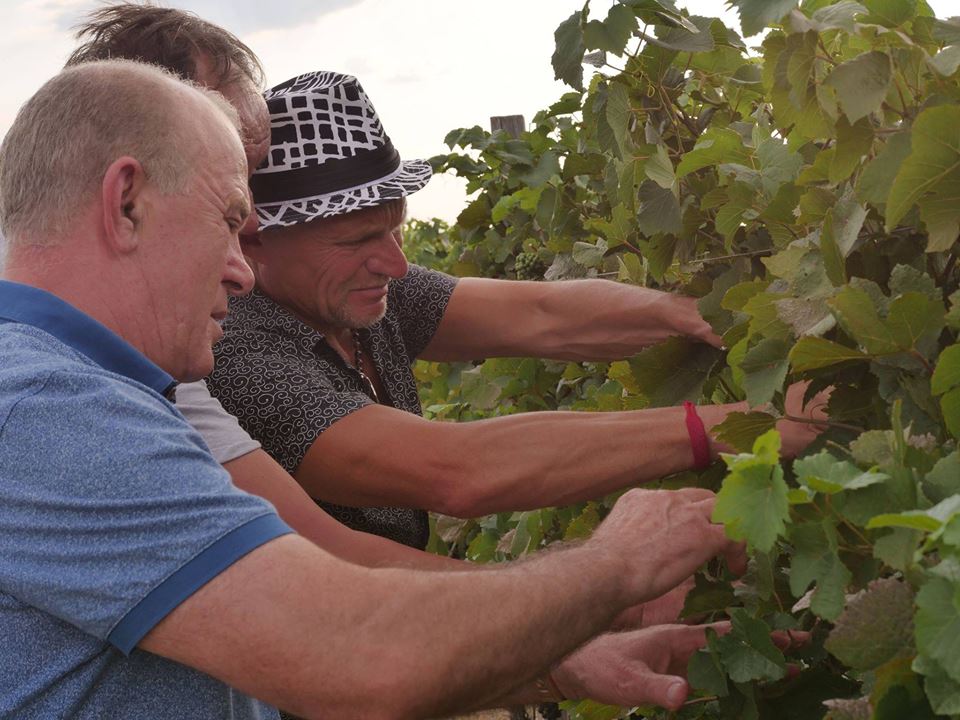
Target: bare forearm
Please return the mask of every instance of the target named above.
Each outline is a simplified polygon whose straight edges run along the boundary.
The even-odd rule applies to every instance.
[[[240,561],[251,576],[258,578],[256,588],[224,587],[221,577],[199,591],[199,618],[191,617],[191,602],[174,611],[143,644],[144,649],[186,662],[254,695],[303,716],[392,718],[433,717],[491,702],[505,688],[524,683],[608,624],[613,615],[631,602],[621,578],[628,574],[616,555],[589,544],[550,553],[522,564],[481,573],[453,573],[363,569],[320,555],[315,547],[296,538],[273,541],[284,548],[283,560],[258,551]],[[196,637],[177,634],[176,627],[194,627],[207,624],[199,657],[185,650],[198,648]],[[226,602],[214,615],[202,603],[206,592],[220,593]],[[243,643],[242,637],[256,630],[250,626],[265,626],[256,643]],[[536,593],[516,593],[516,586],[533,582],[541,590]],[[223,657],[207,657],[204,649],[226,647]],[[230,598],[244,596],[246,610],[241,612]],[[267,668],[265,672],[249,673],[248,668]]]
[[[474,492],[466,494],[472,506],[464,509],[466,517],[508,510],[521,510],[586,501],[626,487],[651,481],[692,467],[694,461],[683,408],[660,408],[633,412],[607,413],[546,412],[510,416],[456,426],[464,441],[458,444],[458,456],[462,459],[464,484]],[[699,408],[700,413],[708,430],[733,411],[746,408],[737,404]],[[715,457],[720,448],[712,442],[712,452]]]
[[[299,534],[339,558],[367,567],[399,567],[426,570],[475,570],[476,566],[464,562],[414,549],[379,536],[355,531],[345,526],[323,511],[286,471],[262,450],[258,450],[226,463],[224,467],[229,471],[235,485],[246,492],[260,496],[272,503],[281,517]]]
[[[581,280],[550,283],[464,279],[456,290],[436,335],[422,355],[427,360],[468,360],[480,357],[511,356],[532,356],[565,360],[610,360],[628,357],[671,336],[686,336],[713,343],[719,342],[697,310],[696,299],[604,280]]]
[[[693,455],[682,407],[613,413],[546,412],[521,414],[467,423],[438,423],[388,409],[373,407],[359,411],[330,429],[312,447],[296,476],[309,493],[340,504],[419,507],[461,517],[473,517],[498,511],[530,509],[582,501],[692,467]],[[739,404],[699,408],[708,429],[722,420],[729,412],[746,408]],[[370,444],[361,438],[376,438],[377,452],[370,453]]]

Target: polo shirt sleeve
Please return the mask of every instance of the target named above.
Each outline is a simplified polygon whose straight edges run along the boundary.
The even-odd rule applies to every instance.
[[[316,439],[334,423],[361,408],[374,403],[366,394],[348,389],[339,378],[331,378],[304,365],[302,361],[286,356],[256,353],[226,352],[219,355],[215,369],[209,380],[211,390],[227,412],[235,416],[246,431],[260,442],[263,448],[288,472],[293,474]]]
[[[170,404],[143,386],[107,372],[59,370],[36,380],[0,422],[0,589],[27,604],[69,623],[128,654],[159,621],[206,583],[249,552],[290,530],[266,501],[234,488],[228,475],[210,455],[202,439]]]
[[[391,283],[391,295],[388,301],[395,309],[407,354],[411,358],[417,358],[431,341],[439,326],[457,283],[457,279],[451,276],[415,265],[410,265],[406,276]]]
[[[245,455],[261,447],[260,443],[253,439],[240,425],[237,419],[226,411],[218,400],[212,397],[204,381],[199,381],[181,384],[177,387],[175,404],[177,408],[190,424],[202,437],[216,461],[222,465]]]

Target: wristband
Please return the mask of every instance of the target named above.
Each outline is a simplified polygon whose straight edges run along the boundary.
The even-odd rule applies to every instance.
[[[697,413],[695,404],[686,400],[683,405],[686,414],[685,421],[690,440],[693,457],[693,469],[702,470],[712,465],[709,440],[702,420]]]

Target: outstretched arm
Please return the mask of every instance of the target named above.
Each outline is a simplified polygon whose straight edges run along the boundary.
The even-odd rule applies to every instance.
[[[696,299],[605,280],[580,280],[553,282],[538,282],[464,278],[457,283],[437,332],[420,357],[438,361],[469,360],[486,357],[527,356],[566,360],[613,360],[628,357],[671,336],[684,336],[719,346],[721,342],[698,312]]]
[[[692,467],[694,460],[683,408],[661,408],[627,412],[591,413],[569,412],[530,412],[466,423],[435,422],[383,406],[368,406],[335,423],[313,443],[294,475],[310,495],[344,505],[389,505],[424,508],[460,517],[473,517],[498,511],[532,509],[583,501]],[[815,437],[815,425],[781,421],[785,455],[796,454]],[[698,411],[708,431],[733,411],[745,411],[746,403],[700,407]],[[791,391],[789,401],[794,415],[801,414],[802,392]],[[714,442],[710,448],[714,456],[723,448]]]
[[[298,536],[285,536],[259,547],[208,583],[158,624],[139,647],[209,673],[236,688],[305,717],[413,718],[438,716],[495,702],[507,689],[522,686],[608,624],[617,611],[665,592],[715,553],[727,553],[734,567],[743,565],[742,550],[725,539],[722,528],[708,522],[714,501],[708,491],[683,490],[674,492],[634,492],[624,495],[590,541],[479,574],[361,568],[341,561]],[[534,594],[513,592],[518,583],[534,582],[543,591]]]

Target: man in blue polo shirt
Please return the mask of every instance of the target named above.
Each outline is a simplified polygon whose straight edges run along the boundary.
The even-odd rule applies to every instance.
[[[624,609],[661,595],[718,552],[742,566],[742,553],[709,521],[714,499],[709,491],[627,492],[590,540],[525,562],[483,572],[419,571],[353,566],[290,532],[267,502],[237,490],[169,400],[177,381],[208,374],[228,295],[249,292],[253,279],[239,251],[238,232],[250,213],[245,162],[233,112],[221,99],[137,63],[111,61],[71,67],[50,81],[24,106],[0,147],[0,227],[9,249],[0,291],[0,638],[0,716],[35,718],[276,718],[275,704],[306,717],[413,718],[499,703],[600,630]],[[541,588],[535,595],[513,592],[525,581]]]
[[[274,710],[185,665],[133,649],[157,622],[205,583],[254,548],[290,531],[267,502],[235,490],[198,435],[185,431],[182,419],[169,403],[177,377],[193,377],[209,370],[211,341],[221,331],[212,315],[224,310],[227,290],[247,291],[251,279],[229,227],[211,234],[208,207],[191,207],[183,191],[190,187],[238,222],[247,211],[242,148],[224,105],[144,65],[111,63],[55,77],[27,106],[8,136],[0,160],[4,228],[13,246],[6,276],[30,283],[0,282],[0,632],[6,650],[0,655],[0,716],[133,718],[190,717],[264,717]],[[193,267],[169,278],[184,287],[176,303],[142,305],[147,263],[163,263],[164,247],[143,248],[156,231],[185,231],[165,248],[179,253],[193,242]],[[66,211],[100,195],[100,210],[112,209],[97,233],[72,233],[90,219]],[[207,139],[180,157],[164,150],[173,121]],[[129,272],[99,279],[88,272],[112,254]],[[65,273],[56,260],[72,245],[76,266]],[[156,95],[166,99],[167,118],[152,112]],[[44,154],[29,152],[31,141],[53,143]],[[134,227],[148,215],[153,223],[144,237]],[[65,176],[60,184],[40,186],[53,172]],[[217,170],[193,170],[191,157]],[[42,137],[49,127],[62,131],[62,138]],[[106,102],[131,112],[103,112]],[[119,294],[131,301],[127,307],[109,300]],[[103,183],[95,173],[108,166]],[[141,321],[131,315],[148,310]]]

